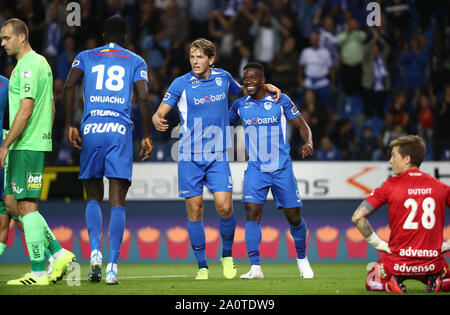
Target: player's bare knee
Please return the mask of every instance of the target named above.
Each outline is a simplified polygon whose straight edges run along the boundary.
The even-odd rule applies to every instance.
[[[233,207],[232,209],[231,205],[224,205],[226,206],[218,207],[217,210],[218,214],[223,218],[226,218],[224,219],[231,217],[233,214]]]
[[[301,220],[302,220],[300,216],[296,217],[288,217],[287,219],[290,225],[295,226],[299,226],[301,224]]]

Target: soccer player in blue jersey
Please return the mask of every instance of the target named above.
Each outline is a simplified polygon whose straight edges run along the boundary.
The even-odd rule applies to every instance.
[[[0,173],[0,256],[2,255],[6,247],[6,244],[8,239],[9,225],[11,217],[9,213],[5,210],[4,193],[4,172],[3,169]],[[0,75],[0,122],[3,126],[3,119],[5,111],[8,106],[8,92],[9,80],[5,77]],[[1,133],[0,138],[0,145],[3,141],[3,136]]]
[[[188,218],[187,227],[193,251],[198,264],[198,268],[195,280],[205,280],[209,278],[209,271],[205,253],[205,234],[203,222],[203,189],[205,185],[213,194],[216,208],[220,217],[219,222],[223,248],[221,261],[225,278],[230,279],[234,278],[237,273],[232,256],[232,250],[236,221],[232,205],[232,179],[226,149],[231,146],[229,139],[228,94],[240,94],[243,90],[241,85],[225,70],[213,67],[216,57],[215,44],[203,38],[193,41],[190,48],[189,57],[192,71],[175,79],[168,89],[164,98],[152,120],[155,128],[160,131],[166,131],[169,126],[165,118],[172,108],[177,104],[181,121],[178,163],[178,193],[181,198],[185,198]],[[280,93],[278,89],[270,84],[267,88]]]
[[[144,129],[144,137],[141,143],[141,154],[144,160],[150,156],[152,150],[151,135],[151,109],[149,105],[147,65],[141,57],[124,48],[127,31],[126,21],[119,17],[112,17],[105,21],[103,37],[107,44],[98,48],[81,52],[76,56],[66,82],[64,96],[68,133],[68,139],[72,146],[81,150],[80,172],[79,177],[82,181],[87,196],[86,219],[91,249],[91,257],[88,279],[93,282],[101,281],[102,255],[100,245],[102,222],[101,204],[103,200],[104,189],[103,176],[109,178],[109,199],[111,210],[111,216],[109,226],[109,256],[105,280],[106,284],[119,284],[117,273],[117,265],[125,224],[125,198],[131,182],[133,157],[132,142],[131,100],[133,87],[136,91]],[[72,123],[73,103],[76,83],[84,76],[84,109],[81,125],[81,137],[79,131]]]
[[[240,117],[243,124],[246,149],[249,159],[248,166],[244,176],[243,200],[246,211],[247,222],[245,228],[245,240],[252,269],[247,273],[240,276],[245,279],[260,279],[264,278],[260,263],[259,246],[262,238],[260,224],[263,208],[270,187],[277,207],[282,208],[289,224],[297,252],[297,262],[300,272],[300,276],[304,278],[313,278],[313,273],[305,253],[307,229],[306,223],[300,214],[301,200],[296,179],[293,172],[292,161],[289,154],[290,148],[287,137],[287,120],[291,121],[296,128],[298,128],[305,143],[301,148],[303,158],[313,156],[313,146],[311,130],[303,118],[295,105],[287,95],[282,94],[278,103],[274,103],[274,96],[266,91],[263,86],[265,82],[264,69],[261,64],[254,62],[248,64],[244,67],[243,82],[248,94],[234,102],[230,110],[230,124],[235,124]]]

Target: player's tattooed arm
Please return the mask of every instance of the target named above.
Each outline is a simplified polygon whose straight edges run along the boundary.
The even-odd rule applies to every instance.
[[[64,89],[63,100],[66,116],[66,136],[69,142],[74,148],[81,149],[81,144],[82,140],[78,129],[73,124],[73,119],[72,121],[73,114],[73,110],[75,98],[75,92],[76,86],[79,81],[83,76],[83,71],[78,68],[73,68],[69,73],[65,85]]]
[[[367,201],[363,201],[360,205],[355,211],[352,217],[352,221],[353,223],[364,237],[370,245],[371,245],[377,250],[389,253],[391,252],[387,243],[379,238],[379,236],[375,233],[368,220],[368,218],[373,212],[373,207]]]

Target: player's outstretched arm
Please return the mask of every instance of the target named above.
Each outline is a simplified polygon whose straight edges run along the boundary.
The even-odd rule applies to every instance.
[[[150,156],[153,150],[153,146],[151,140],[151,125],[150,120],[152,116],[152,109],[150,103],[150,99],[148,91],[148,84],[145,80],[140,80],[135,83],[135,87],[137,94],[138,103],[141,115],[144,133],[144,137],[141,142],[140,156],[143,156],[142,161],[147,160]]]
[[[355,211],[352,217],[352,221],[353,223],[364,237],[370,245],[371,245],[377,250],[389,253],[391,252],[387,243],[379,238],[379,236],[375,233],[370,224],[367,218],[372,213],[365,205],[366,201],[363,201],[359,207]]]
[[[294,125],[299,131],[302,138],[305,143],[300,149],[301,154],[303,159],[312,156],[314,152],[313,146],[312,133],[310,128],[304,119],[301,115],[291,120]]]
[[[161,103],[157,111],[153,116],[152,118],[152,122],[155,127],[155,129],[161,132],[164,132],[168,130],[169,126],[168,122],[165,118],[172,108],[171,106],[165,103]]]
[[[77,82],[83,77],[83,71],[78,68],[72,68],[66,80],[63,97],[63,104],[65,109],[66,115],[66,135],[69,142],[74,148],[81,149],[81,144],[82,140],[79,131],[73,124],[72,118],[73,116],[73,106],[75,98],[75,90]]]

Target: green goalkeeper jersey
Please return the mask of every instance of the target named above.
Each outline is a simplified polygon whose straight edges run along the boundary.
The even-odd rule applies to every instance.
[[[25,128],[20,136],[11,145],[10,150],[52,151],[52,112],[53,90],[53,80],[52,71],[46,59],[34,51],[30,51],[23,56],[18,62],[11,75],[9,86],[9,118],[10,128],[19,109],[21,100],[27,98],[35,99],[33,112]]]

